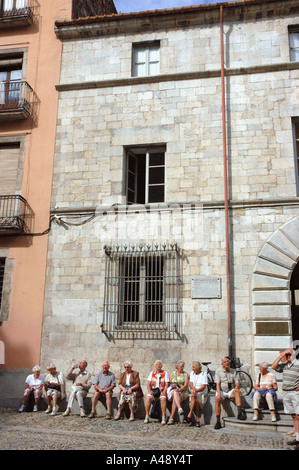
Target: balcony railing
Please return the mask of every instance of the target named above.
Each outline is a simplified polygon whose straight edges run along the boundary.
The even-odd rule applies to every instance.
[[[33,224],[34,214],[31,208],[26,200],[22,196],[18,195],[0,195],[0,235],[21,234],[32,233],[33,229]]]
[[[35,105],[37,102],[37,98],[35,93],[29,84],[25,81],[15,80],[17,81],[4,82],[0,82],[0,120],[13,120],[26,119],[30,116],[33,116],[35,112]]]
[[[36,16],[37,16],[39,8],[39,3],[35,0],[3,0],[0,9],[0,28],[7,27],[12,27],[27,26],[33,23]]]

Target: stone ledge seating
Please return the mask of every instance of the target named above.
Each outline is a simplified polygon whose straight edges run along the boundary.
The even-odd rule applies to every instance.
[[[225,427],[238,427],[253,429],[257,430],[266,429],[270,431],[287,432],[293,428],[292,420],[291,416],[284,413],[283,409],[282,400],[279,400],[276,409],[277,422],[273,424],[267,405],[262,402],[259,411],[259,421],[252,421],[253,416],[252,401],[249,397],[242,397],[242,403],[248,419],[244,421],[237,420],[237,409],[234,403],[228,400],[224,400],[222,408],[222,422]],[[212,425],[216,422],[214,413],[215,405],[215,395],[211,393],[200,417],[201,424]],[[175,421],[182,423],[189,411],[189,400],[185,400],[182,404],[184,414],[180,416],[176,412]],[[140,399],[135,418],[143,420],[145,415],[144,399]],[[117,390],[112,398],[112,407],[111,414],[113,419],[117,412],[118,406],[118,392]],[[106,417],[106,408],[100,399],[96,407],[97,417]],[[89,393],[84,402],[86,414],[90,413],[93,393]],[[80,410],[76,398],[73,404],[72,414],[79,416]],[[67,404],[67,399],[58,402],[59,408],[59,413],[65,411]],[[39,411],[46,410],[46,402],[42,398],[39,403]],[[126,406],[122,414],[122,418],[129,419],[129,410]],[[167,400],[167,419],[170,417],[171,403]]]

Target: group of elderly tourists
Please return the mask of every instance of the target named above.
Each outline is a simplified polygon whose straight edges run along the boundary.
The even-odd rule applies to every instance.
[[[20,412],[25,411],[28,398],[32,392],[34,400],[33,411],[38,411],[38,400],[44,395],[48,406],[45,413],[55,416],[59,410],[58,401],[66,398],[66,379],[72,382],[71,391],[68,397],[66,410],[62,416],[69,416],[72,410],[75,397],[80,407],[80,416],[85,418],[84,400],[93,385],[94,391],[89,418],[94,418],[96,414],[96,407],[99,399],[104,402],[106,409],[106,419],[111,419],[112,397],[113,391],[116,386],[116,377],[110,370],[108,361],[103,362],[101,370],[92,377],[87,370],[87,361],[83,360],[79,364],[75,364],[65,375],[57,370],[55,364],[50,364],[47,368],[48,372],[46,376],[41,375],[41,368],[37,365],[32,369],[33,373],[26,378],[25,389]],[[200,413],[207,401],[208,395],[208,382],[207,375],[199,361],[194,361],[189,375],[185,370],[185,364],[182,360],[176,364],[176,368],[170,375],[163,368],[161,360],[156,360],[154,366],[147,379],[147,392],[145,398],[145,424],[150,422],[153,404],[160,403],[161,424],[174,425],[175,414],[183,415],[182,402],[189,400],[189,411],[184,418],[184,423],[193,425],[193,413],[195,417],[195,426],[200,427]],[[295,440],[290,443],[299,447],[299,362],[295,359],[293,350],[290,349],[282,352],[272,365],[272,369],[283,374],[283,400],[285,411],[291,415],[293,419]],[[216,392],[215,401],[216,429],[220,429],[221,405],[224,399],[234,400],[238,411],[236,419],[245,420],[246,416],[241,403],[241,394],[239,388],[238,377],[235,370],[231,369],[229,359],[225,357],[215,373]],[[139,400],[144,396],[140,383],[139,373],[133,369],[132,361],[126,361],[118,382],[119,390],[118,410],[114,419],[119,421],[125,404],[129,406],[130,416],[129,421],[133,421]],[[259,420],[260,399],[265,398],[271,414],[272,422],[276,422],[277,382],[275,375],[268,370],[269,364],[261,362],[252,394],[254,415],[253,420]],[[170,417],[167,424],[166,416],[167,402],[171,403]]]

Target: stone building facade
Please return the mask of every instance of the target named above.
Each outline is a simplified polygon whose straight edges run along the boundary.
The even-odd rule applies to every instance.
[[[299,339],[296,309],[292,304],[291,285],[296,292],[296,266],[299,256],[298,167],[297,163],[299,60],[297,51],[299,26],[298,1],[245,0],[222,5],[207,5],[160,11],[104,16],[56,22],[56,34],[63,42],[58,114],[51,212],[56,221],[49,236],[49,244],[42,342],[42,363],[53,359],[61,369],[85,356],[94,372],[107,359],[116,375],[122,370],[124,360],[131,359],[144,384],[156,358],[161,359],[165,368],[171,371],[178,360],[184,360],[189,371],[193,360],[210,361],[216,366],[230,350],[241,359],[252,373],[260,360],[272,361],[279,351]],[[226,135],[228,207],[225,202],[223,136]],[[224,60],[224,89],[221,78],[221,14],[223,18]],[[231,345],[228,335],[229,320],[231,324]],[[223,128],[223,104],[226,124]],[[228,294],[232,309],[228,312]]]

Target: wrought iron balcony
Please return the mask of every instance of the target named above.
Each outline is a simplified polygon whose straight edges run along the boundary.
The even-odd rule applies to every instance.
[[[39,3],[35,0],[2,0],[0,3],[0,28],[10,27],[18,27],[31,25],[34,21],[37,16],[39,8]]]
[[[21,234],[32,233],[34,214],[31,208],[26,200],[22,196],[18,195],[0,195],[0,235],[11,235]]]
[[[29,116],[34,117],[36,109],[37,99],[35,92],[27,82],[22,80],[14,80],[16,81],[0,82],[0,121],[9,120],[16,120],[27,119]]]

